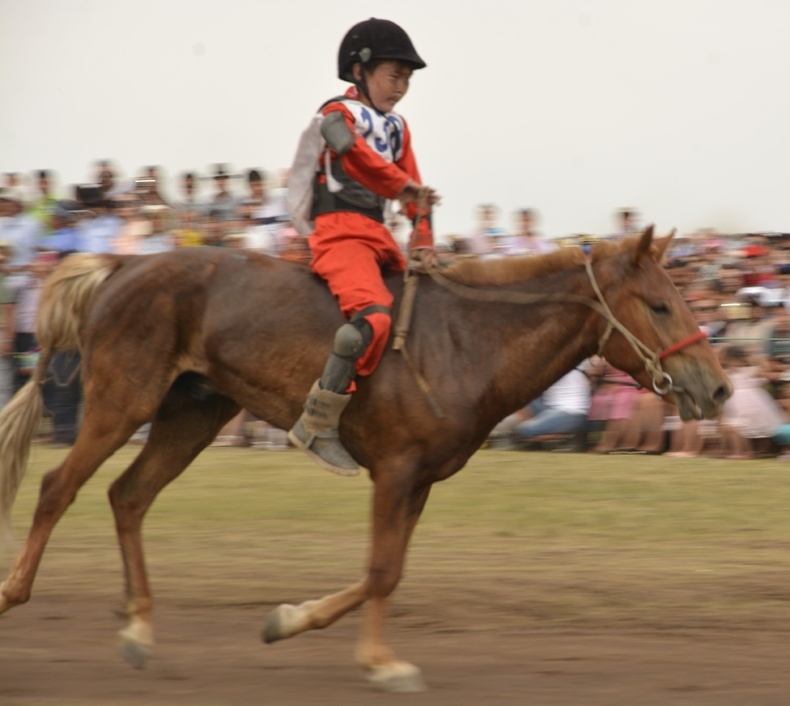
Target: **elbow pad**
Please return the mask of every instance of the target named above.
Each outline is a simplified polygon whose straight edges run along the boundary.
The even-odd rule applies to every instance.
[[[327,114],[324,118],[321,124],[321,133],[330,149],[341,156],[348,152],[355,144],[356,135],[351,130],[348,126],[342,113],[334,111]]]

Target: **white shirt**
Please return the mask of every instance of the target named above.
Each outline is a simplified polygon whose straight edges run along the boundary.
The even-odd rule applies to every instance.
[[[0,241],[10,242],[12,253],[7,265],[14,267],[23,266],[30,264],[34,260],[37,246],[42,235],[41,225],[38,220],[24,213],[20,213],[16,216],[0,219]]]
[[[589,381],[586,375],[578,369],[573,369],[544,392],[543,401],[548,407],[571,414],[588,414],[590,407],[591,390]]]

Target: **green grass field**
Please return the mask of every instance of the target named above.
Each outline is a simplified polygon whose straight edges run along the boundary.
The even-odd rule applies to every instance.
[[[551,627],[609,625],[632,629],[697,625],[715,627],[790,624],[790,465],[773,459],[746,461],[483,450],[454,478],[435,486],[412,544],[407,575],[398,594],[406,604],[426,604],[438,590],[458,598],[443,609],[448,620],[460,620],[472,604],[496,606],[504,624]],[[198,592],[206,603],[299,601],[340,588],[360,576],[368,551],[370,483],[365,476],[343,480],[312,466],[299,452],[211,447],[161,495],[147,518],[144,533],[153,586],[158,595]],[[121,573],[106,489],[140,449],[129,445],[106,463],[87,484],[54,532],[34,591],[39,595],[96,578],[109,596],[120,598]],[[29,526],[41,476],[67,452],[36,446],[14,510],[14,524],[20,540]]]

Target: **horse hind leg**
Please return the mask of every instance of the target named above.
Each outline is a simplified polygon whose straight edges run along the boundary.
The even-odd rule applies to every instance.
[[[238,412],[239,406],[229,399],[215,394],[204,400],[196,400],[188,388],[176,385],[170,391],[152,424],[148,438],[140,454],[131,465],[112,485],[109,491],[109,497],[114,516],[124,569],[125,581],[127,625],[119,633],[122,655],[136,668],[144,668],[154,644],[152,616],[153,602],[149,585],[142,546],[141,529],[144,517],[159,492],[182,473],[202,450],[211,443],[219,429]]]
[[[39,497],[28,536],[6,579],[0,586],[0,613],[29,600],[33,584],[44,550],[53,529],[68,507],[74,500],[78,491],[103,463],[108,458],[128,439],[135,427],[134,423],[128,419],[111,404],[100,407],[86,408],[86,414],[74,445],[67,457],[57,468],[47,473],[42,479]]]

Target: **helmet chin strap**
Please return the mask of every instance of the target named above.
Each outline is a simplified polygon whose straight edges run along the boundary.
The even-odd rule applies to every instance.
[[[370,95],[367,84],[365,68],[365,64],[361,61],[359,62],[360,70],[360,78],[355,84],[359,92],[366,97],[371,106],[381,117],[385,117],[385,115],[374,103]]]

